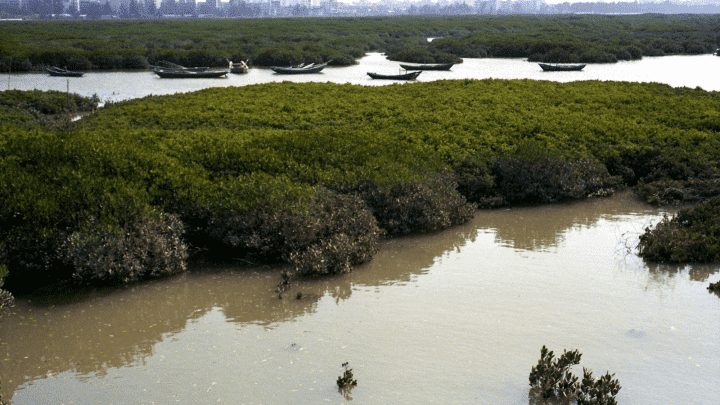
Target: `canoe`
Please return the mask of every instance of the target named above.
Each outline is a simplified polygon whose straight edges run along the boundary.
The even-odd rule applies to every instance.
[[[64,69],[56,67],[52,67],[50,68],[46,68],[47,72],[52,76],[63,77],[80,77],[84,75],[84,72],[76,71],[71,71]]]
[[[228,74],[228,70],[216,70],[218,71],[211,70],[199,71],[179,70],[175,70],[159,69],[157,68],[153,70],[160,78],[216,78],[224,76]]]
[[[367,74],[373,79],[377,79],[400,80],[414,80],[423,72],[419,71],[409,72],[404,74],[390,75],[386,75],[369,72]]]
[[[288,67],[284,67],[272,66],[270,69],[277,73],[282,74],[300,74],[317,73],[323,70],[327,65],[327,63],[316,65],[312,64],[305,66]]]
[[[419,65],[401,64],[399,65],[404,69],[413,71],[422,70],[426,70],[445,71],[449,70],[455,63],[448,63],[444,64],[423,64]]]
[[[579,71],[583,69],[586,65],[585,64],[575,65],[565,65],[551,64],[547,64],[539,63],[540,67],[545,71]]]

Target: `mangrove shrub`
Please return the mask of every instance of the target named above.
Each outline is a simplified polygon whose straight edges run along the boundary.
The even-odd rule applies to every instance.
[[[638,245],[639,255],[648,260],[673,263],[698,262],[720,262],[720,198],[715,198],[699,204],[693,208],[680,210],[673,218],[666,216],[652,229],[646,228],[645,233],[640,236],[640,241]]]

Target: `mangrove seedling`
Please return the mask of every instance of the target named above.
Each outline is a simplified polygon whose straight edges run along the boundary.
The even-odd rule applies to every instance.
[[[720,293],[720,281],[717,282],[709,284],[708,289],[711,293],[712,292]]]
[[[617,379],[613,379],[614,374],[607,373],[596,380],[592,377],[592,372],[583,367],[583,378],[580,383],[577,377],[570,372],[570,367],[579,364],[582,354],[577,350],[568,352],[564,350],[563,354],[555,360],[553,352],[543,346],[541,350],[541,357],[537,365],[532,367],[529,378],[531,386],[539,391],[544,399],[555,397],[567,401],[576,401],[578,405],[617,405],[615,398],[621,387]]]
[[[283,298],[282,295],[291,285],[290,281],[291,277],[291,273],[288,271],[284,271],[280,274],[283,280],[278,286],[275,291],[280,295],[277,296],[281,299]]]
[[[357,385],[357,380],[353,379],[352,369],[348,367],[349,362],[346,362],[341,365],[345,370],[343,375],[338,377],[337,382],[338,385],[341,390],[348,390]]]

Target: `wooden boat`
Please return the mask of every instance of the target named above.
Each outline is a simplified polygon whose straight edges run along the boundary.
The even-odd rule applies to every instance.
[[[414,80],[423,72],[419,71],[413,71],[402,74],[393,75],[389,75],[379,74],[370,72],[366,73],[373,79],[377,79],[400,80]]]
[[[56,67],[49,67],[51,68],[46,68],[47,72],[52,76],[63,77],[80,77],[84,75],[84,72],[76,71],[71,71],[64,69]]]
[[[157,65],[149,65],[154,70],[165,70],[172,71],[176,70],[192,72],[203,72],[208,70],[208,67],[187,67],[177,64],[171,62],[163,61],[159,61]]]
[[[575,65],[567,65],[549,64],[539,63],[540,67],[545,71],[579,71],[583,69],[586,65],[585,64]]]
[[[272,66],[270,69],[277,73],[282,74],[298,74],[317,73],[321,71],[326,67],[329,62],[321,64],[317,64],[301,65],[293,67],[284,67]]]
[[[243,61],[239,63],[229,62],[229,67],[230,73],[241,74],[248,73],[248,68],[247,64]]]
[[[156,68],[152,71],[162,78],[216,78],[228,75],[228,70],[206,70],[202,71],[180,70],[176,70],[162,69]]]
[[[455,63],[447,63],[443,64],[423,64],[419,65],[401,64],[399,65],[404,69],[413,71],[422,70],[426,70],[445,71],[449,70]]]

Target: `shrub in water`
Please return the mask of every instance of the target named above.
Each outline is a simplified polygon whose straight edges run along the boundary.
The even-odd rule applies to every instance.
[[[564,350],[563,354],[555,360],[553,352],[543,346],[541,350],[541,357],[537,365],[532,367],[529,378],[530,384],[545,399],[556,397],[566,401],[577,401],[577,405],[599,405],[603,404],[612,405],[617,404],[614,398],[621,388],[618,381],[611,378],[615,375],[607,373],[596,380],[592,377],[592,372],[583,368],[583,380],[578,383],[578,377],[569,372],[571,367],[579,364],[582,354],[576,350],[568,352]]]
[[[265,189],[265,195],[246,197],[246,201],[253,201],[245,208],[213,210],[212,217],[204,228],[209,240],[220,241],[236,255],[250,254],[272,259],[290,262],[300,274],[349,272],[351,265],[359,264],[370,260],[377,250],[377,244],[382,235],[375,219],[362,201],[357,196],[338,194],[323,188],[292,183],[287,180],[254,174],[245,177],[236,192],[256,193]]]
[[[351,271],[351,266],[363,263],[372,259],[378,248],[377,244],[382,235],[376,220],[365,204],[357,196],[336,194],[322,189],[316,197],[316,203],[313,210],[316,217],[319,221],[319,227],[315,241],[305,248],[298,249],[290,253],[289,260],[298,272],[305,274],[316,274],[339,273]]]
[[[681,210],[672,218],[665,216],[654,229],[646,228],[645,233],[640,236],[638,245],[639,255],[648,260],[676,263],[687,262],[713,262],[720,261],[720,198],[714,198],[698,205],[694,208]]]
[[[5,277],[7,274],[7,269],[4,265],[0,265],[0,312],[4,308],[10,306],[14,301],[14,297],[10,292],[3,289],[4,281]],[[1,255],[1,250],[0,252]],[[1,245],[0,248],[1,249]]]
[[[604,188],[612,188],[615,184],[617,179],[611,178],[605,167],[601,164],[584,158],[572,160],[563,157],[557,153],[541,146],[530,143],[525,143],[518,146],[514,153],[500,157],[493,164],[492,173],[495,177],[495,187],[507,204],[535,204],[550,203],[568,199],[583,198]]]
[[[100,223],[91,217],[81,229],[69,235],[59,247],[58,255],[62,261],[73,268],[75,278],[82,280],[130,282],[149,277],[156,277],[180,272],[186,270],[187,247],[182,240],[183,224],[173,215],[152,211],[145,216],[122,227],[112,226]]]
[[[350,369],[347,361],[341,365],[345,370],[343,375],[338,377],[337,382],[340,389],[349,389],[357,385],[357,380],[353,379],[353,375],[351,367]]]
[[[491,173],[489,162],[494,159],[487,156],[474,155],[465,158],[453,166],[453,170],[458,184],[457,189],[469,202],[476,203],[481,208],[491,208],[502,205],[503,199],[498,196],[494,188],[494,178]]]
[[[380,226],[391,235],[397,235],[440,230],[454,225],[461,224],[473,217],[474,209],[456,189],[457,185],[452,174],[445,172],[420,178],[414,181],[408,181],[392,185],[388,188],[383,188],[372,182],[367,182],[359,186],[357,193],[370,207]]]

